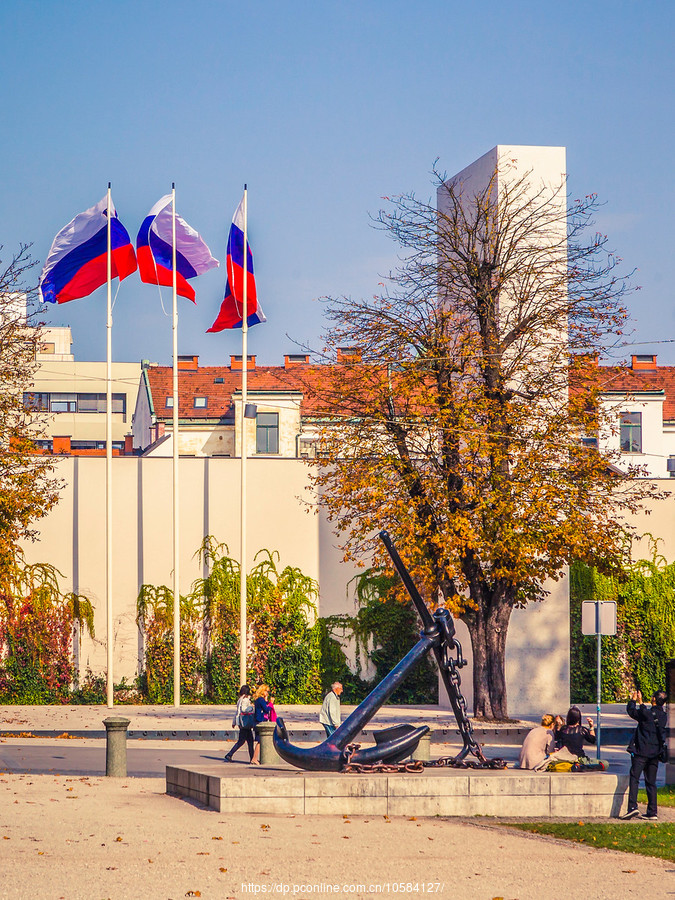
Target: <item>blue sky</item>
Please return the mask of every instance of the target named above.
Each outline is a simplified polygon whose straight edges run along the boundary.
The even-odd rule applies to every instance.
[[[669,262],[673,255],[673,52],[675,5],[669,0],[646,3],[596,0],[592,4],[477,0],[470,4],[445,0],[334,2],[119,0],[115,1],[4,0],[0,7],[0,70],[4,132],[0,144],[0,241],[5,261],[20,241],[31,242],[41,267],[55,233],[77,213],[99,201],[111,180],[117,211],[133,237],[150,207],[176,182],[178,211],[205,237],[215,256],[224,261],[228,227],[246,181],[249,187],[249,226],[259,292],[269,322],[249,332],[249,349],[262,363],[275,364],[294,349],[291,338],[317,344],[322,325],[321,295],[369,296],[395,261],[395,244],[369,224],[384,196],[412,190],[425,199],[433,193],[429,173],[435,159],[452,175],[498,143],[565,145],[572,197],[594,192],[606,203],[596,221],[643,289],[632,297],[636,342],[675,340],[675,308]],[[113,353],[116,360],[171,362],[171,322],[163,313],[156,289],[132,277],[121,284],[114,313]],[[180,301],[179,353],[198,354],[203,364],[227,363],[240,349],[240,332],[205,335],[219,307],[225,280],[222,267],[196,280],[197,306]],[[72,325],[77,359],[103,359],[105,355],[105,290],[47,311],[47,323]],[[625,352],[658,352],[660,361],[675,364],[675,343],[644,343]]]

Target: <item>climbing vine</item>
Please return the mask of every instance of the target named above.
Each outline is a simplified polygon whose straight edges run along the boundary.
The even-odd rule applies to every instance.
[[[278,569],[279,553],[262,550],[255,556],[256,562],[247,578],[247,678],[254,684],[269,683],[279,703],[317,702],[321,698],[320,657],[320,630],[316,623],[317,583],[293,566]],[[192,700],[204,695],[215,703],[231,703],[236,699],[239,683],[240,573],[238,563],[229,556],[226,546],[207,535],[197,553],[209,573],[194,583],[188,596],[181,599],[181,668],[185,647],[187,690]],[[172,593],[166,586],[143,585],[137,602],[138,618],[146,636],[145,667],[141,683],[148,698],[154,702],[167,702],[173,678]]]
[[[343,682],[346,701],[359,701],[373,689],[409,651],[418,640],[421,626],[411,600],[402,592],[399,578],[376,567],[365,571],[354,580],[358,610],[354,616],[340,615],[324,620],[323,649],[329,665],[323,664],[326,675],[324,690],[335,680]],[[405,704],[438,703],[438,677],[434,662],[427,656],[406,678],[392,695],[390,702]],[[356,647],[355,672],[351,671],[336,636],[338,632],[344,637],[352,636]],[[370,678],[363,678],[364,661],[372,673]]]
[[[614,600],[617,604],[617,635],[602,637],[602,702],[624,701],[634,689],[640,689],[646,698],[665,685],[665,661],[675,655],[675,563],[670,564],[653,549],[652,560],[641,560],[626,568],[620,577],[605,576],[580,563],[572,564],[570,572],[571,634],[571,697],[573,702],[592,702],[596,698],[597,638],[581,635],[581,603],[585,600]]]
[[[62,593],[58,581],[60,574],[53,566],[45,564],[26,565],[19,554],[12,563],[4,565],[0,585],[0,702],[19,704],[65,703],[70,701],[77,680],[73,657],[73,637],[85,629],[94,637],[93,607],[87,598],[73,593]]]

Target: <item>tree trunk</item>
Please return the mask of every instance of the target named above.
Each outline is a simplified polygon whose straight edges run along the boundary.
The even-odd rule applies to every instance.
[[[508,719],[505,671],[505,647],[512,606],[511,602],[501,592],[488,598],[482,609],[468,613],[462,617],[467,624],[471,638],[473,658],[473,699],[474,717],[502,720]]]

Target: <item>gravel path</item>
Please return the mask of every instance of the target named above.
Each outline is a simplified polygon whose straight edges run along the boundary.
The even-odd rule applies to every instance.
[[[165,795],[162,779],[113,779],[0,774],[0,897],[78,900],[142,898],[246,898],[266,893],[276,896],[362,898],[375,894],[419,897],[427,894],[472,900],[535,900],[556,894],[551,885],[565,882],[564,895],[569,898],[663,898],[675,896],[675,865],[660,860],[580,846],[511,831],[485,821],[367,817],[344,818],[243,815],[229,817]]]

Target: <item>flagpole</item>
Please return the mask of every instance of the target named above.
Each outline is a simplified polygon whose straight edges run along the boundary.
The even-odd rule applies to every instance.
[[[177,304],[177,265],[176,232],[175,183],[172,183],[172,252],[173,348],[173,462],[172,468],[173,478],[173,634],[174,642],[173,679],[173,707],[180,707],[180,605],[179,582],[179,524],[178,520],[179,498],[179,474],[178,421],[179,417],[178,380],[178,353],[177,330],[178,319]]]
[[[247,421],[245,416],[247,400],[247,266],[248,247],[247,234],[247,185],[244,185],[243,205],[244,223],[243,276],[242,360],[242,395],[241,418],[241,465],[240,494],[240,550],[241,554],[240,565],[240,686],[247,682],[247,575],[246,558],[247,554],[246,483],[247,443],[246,437]]]
[[[106,683],[107,693],[107,707],[112,709],[114,700],[113,657],[112,573],[112,412],[112,253],[111,220],[112,207],[111,196],[111,185],[109,181],[107,194],[107,335],[106,378],[106,464],[105,468],[106,482],[106,623],[107,663]]]

